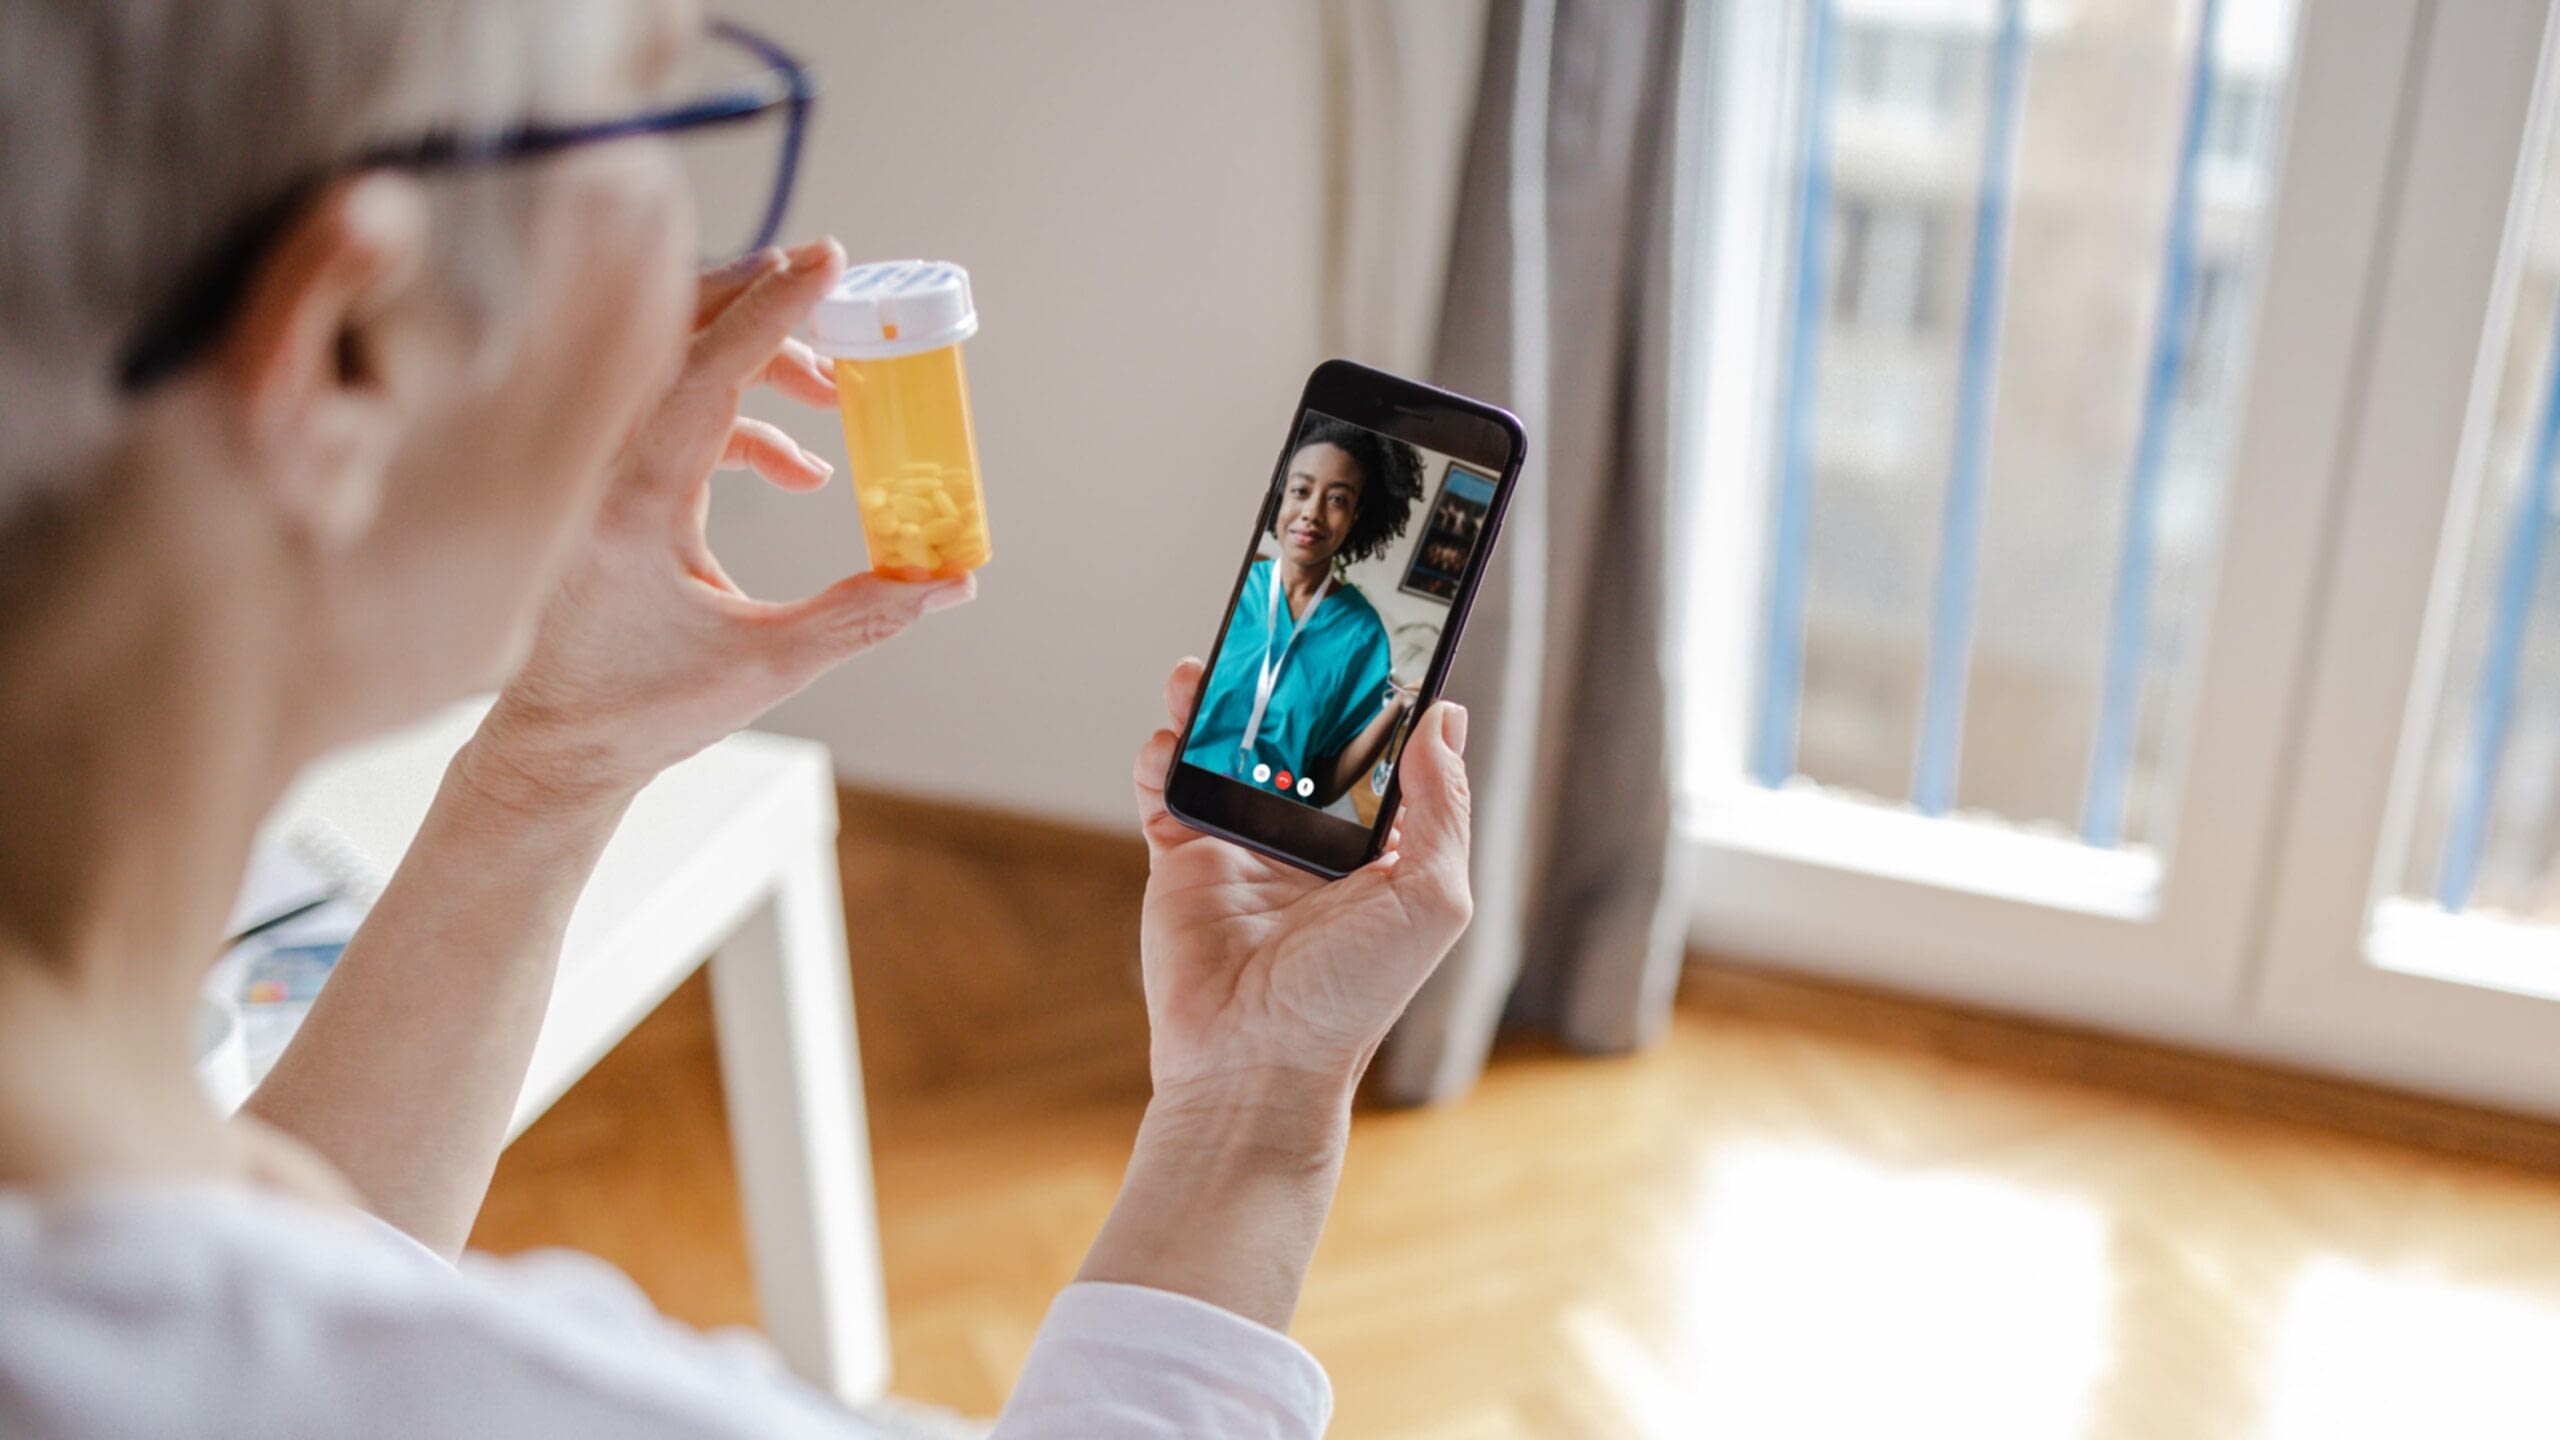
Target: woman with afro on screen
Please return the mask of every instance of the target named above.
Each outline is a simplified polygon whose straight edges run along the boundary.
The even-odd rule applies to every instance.
[[[1309,415],[1289,456],[1269,532],[1279,554],[1253,562],[1204,690],[1184,761],[1244,782],[1269,787],[1320,808],[1337,802],[1385,751],[1405,710],[1406,699],[1389,684],[1392,645],[1378,611],[1344,575],[1349,566],[1381,555],[1405,530],[1422,488],[1423,464],[1417,452],[1402,442],[1330,417]]]

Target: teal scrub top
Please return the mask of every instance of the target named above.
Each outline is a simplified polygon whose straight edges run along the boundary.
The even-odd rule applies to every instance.
[[[1216,661],[1203,688],[1184,762],[1251,784],[1257,764],[1269,766],[1273,778],[1259,783],[1277,791],[1277,775],[1301,776],[1310,762],[1339,754],[1374,720],[1386,703],[1392,655],[1387,629],[1373,606],[1354,586],[1338,581],[1303,623],[1294,623],[1284,601],[1271,624],[1269,652],[1276,659],[1289,648],[1250,754],[1240,748],[1250,718],[1265,652],[1265,625],[1271,602],[1271,560],[1252,565]],[[1319,797],[1298,795],[1293,785],[1284,793],[1311,804]],[[1291,644],[1292,630],[1304,630]]]

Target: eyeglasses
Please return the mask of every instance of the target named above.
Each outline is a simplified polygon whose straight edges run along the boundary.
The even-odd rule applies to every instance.
[[[712,264],[772,245],[780,231],[795,184],[815,84],[808,69],[771,40],[730,22],[713,22],[707,31],[732,58],[753,67],[747,76],[697,99],[612,120],[561,126],[530,125],[485,135],[445,132],[364,152],[307,179],[251,214],[202,260],[189,269],[173,298],[125,350],[119,364],[119,384],[128,395],[143,392],[187,367],[221,335],[234,318],[258,265],[296,216],[325,186],[343,177],[382,169],[434,175],[490,168],[617,140],[649,136],[694,137],[743,134],[754,122],[780,120],[779,134],[761,144],[772,152],[752,168],[740,169],[733,145],[716,157],[687,155],[699,196],[707,185],[730,196],[758,174],[770,175],[747,242],[704,256]]]

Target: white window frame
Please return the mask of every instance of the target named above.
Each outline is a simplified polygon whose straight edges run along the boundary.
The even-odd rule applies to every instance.
[[[2292,788],[2254,1012],[2271,1047],[2302,1062],[2501,1105],[2560,1114],[2560,932],[2394,898],[2447,666],[2462,565],[2486,465],[2489,395],[2503,351],[2524,222],[2529,136],[2542,130],[2537,106],[2552,106],[2552,15],[2550,0],[2437,0],[2406,162],[2405,197],[2380,285],[2369,397],[2351,439],[2321,628],[2305,680],[2297,781]]]

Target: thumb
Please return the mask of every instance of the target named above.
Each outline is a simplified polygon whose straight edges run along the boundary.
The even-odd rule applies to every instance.
[[[1463,757],[1468,717],[1465,708],[1447,701],[1435,704],[1418,723],[1403,752],[1399,770],[1400,805],[1396,825],[1404,833],[1393,880],[1406,899],[1453,913],[1460,926],[1471,912],[1469,873],[1471,842],[1471,794]]]
[[[927,613],[964,603],[976,595],[974,576],[922,584],[899,582],[866,572],[848,577],[803,600],[773,607],[769,619],[776,639],[795,666],[821,668],[828,667],[898,635]]]

